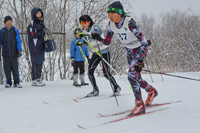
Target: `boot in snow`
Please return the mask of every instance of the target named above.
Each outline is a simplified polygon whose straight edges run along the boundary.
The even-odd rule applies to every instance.
[[[80,77],[81,85],[90,85],[87,83],[85,83],[84,78],[84,74],[80,74]]]
[[[12,87],[17,88],[21,88],[23,87],[19,84],[16,84]]]
[[[78,84],[77,79],[78,79],[78,75],[77,74],[73,76],[73,85],[77,87],[80,87],[82,85]]]
[[[148,96],[145,102],[145,106],[146,104],[147,106],[151,104],[153,101],[153,100],[158,94],[157,90],[153,87],[151,85],[151,88],[148,93]]]
[[[81,85],[76,82],[74,82],[73,85],[77,87],[81,87]]]
[[[10,88],[11,86],[11,85],[6,83],[5,86],[5,88]]]
[[[31,85],[34,86],[40,87],[45,86],[45,83],[42,83],[41,79],[35,79],[37,80],[33,80]]]
[[[145,113],[145,107],[142,99],[138,100],[136,100],[135,103],[136,103],[135,107],[128,116],[138,115],[144,113]]]

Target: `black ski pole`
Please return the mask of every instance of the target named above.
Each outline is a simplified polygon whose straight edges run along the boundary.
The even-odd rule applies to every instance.
[[[100,55],[102,63],[105,70],[106,74],[108,77],[108,79],[110,83],[113,93],[115,97],[115,99],[117,103],[118,107],[119,106],[118,101],[114,92],[114,88],[112,87],[114,87],[111,82],[110,75],[109,77],[108,71],[104,62],[103,57],[100,50],[99,45],[96,41],[98,49],[101,56]]]
[[[147,68],[149,71],[150,76],[153,83],[153,77],[152,79],[151,71],[150,71],[146,60],[145,58],[145,62],[147,66]]]
[[[151,73],[162,74],[167,76],[171,76],[181,78],[187,79],[191,80],[200,81],[200,79],[195,79],[186,77],[180,76],[169,74],[158,72],[151,71]],[[144,70],[143,68],[143,71],[149,72],[149,70]]]
[[[157,63],[157,65],[161,74],[162,82],[164,80],[161,72],[160,67],[158,63],[157,58],[155,58]],[[147,40],[148,44],[148,48],[152,43],[152,40],[150,38],[149,40]],[[148,70],[149,70],[149,69],[148,68]]]
[[[88,42],[87,38],[84,37],[84,39],[89,46],[101,57],[101,54]],[[120,75],[107,61],[102,57],[103,61],[117,74]],[[127,86],[131,87],[130,86],[127,82],[124,81],[126,80],[123,80],[127,85]]]

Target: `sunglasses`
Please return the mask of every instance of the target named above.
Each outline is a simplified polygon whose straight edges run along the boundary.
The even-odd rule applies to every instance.
[[[81,21],[80,25],[86,24],[88,22],[86,21],[82,22]]]

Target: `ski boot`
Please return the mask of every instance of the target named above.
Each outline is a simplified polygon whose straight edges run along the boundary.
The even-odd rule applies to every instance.
[[[88,96],[85,97],[92,97],[99,96],[99,89],[97,88],[96,87],[93,91],[86,95]]]
[[[113,96],[120,95],[121,87],[117,86],[118,87],[115,87],[113,94]]]
[[[136,104],[135,107],[128,116],[138,115],[144,113],[145,113],[145,107],[142,99],[138,100],[136,100],[135,103]]]
[[[158,94],[157,90],[153,87],[151,85],[150,91],[149,89],[147,100],[146,98],[145,104],[146,106],[150,105],[153,101],[153,100]]]

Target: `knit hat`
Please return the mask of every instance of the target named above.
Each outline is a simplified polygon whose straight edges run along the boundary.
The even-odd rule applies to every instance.
[[[107,10],[108,14],[110,12],[115,12],[123,16],[127,16],[125,12],[124,11],[123,7],[120,1],[116,1],[111,4],[109,6]]]
[[[76,28],[74,32],[74,36],[75,35],[82,32],[83,31],[79,28]]]
[[[4,24],[5,23],[9,20],[13,21],[11,20],[13,19],[9,16],[6,16],[4,20]]]

